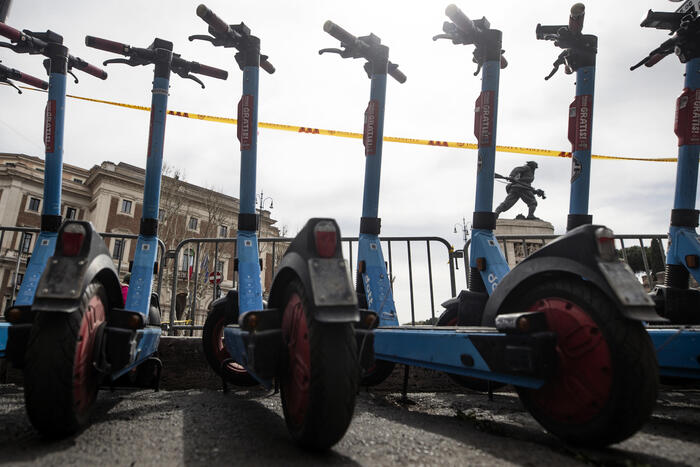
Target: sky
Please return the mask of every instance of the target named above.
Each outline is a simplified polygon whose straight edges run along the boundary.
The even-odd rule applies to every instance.
[[[373,32],[390,48],[390,57],[409,78],[403,85],[389,78],[387,89],[385,135],[473,143],[473,108],[481,87],[472,59],[473,46],[457,46],[448,41],[432,42],[431,37],[442,32],[446,2],[377,0],[237,1],[216,0],[205,4],[228,23],[245,22],[262,41],[262,49],[277,70],[272,76],[260,71],[259,121],[360,132],[371,86],[360,61],[318,54],[318,49],[340,45],[321,28],[328,18],[358,37]],[[638,27],[648,9],[671,12],[679,5],[665,0],[631,1],[588,0],[583,33],[599,35],[592,141],[593,154],[633,157],[676,157],[678,140],[673,133],[675,101],[683,86],[683,65],[671,55],[652,68],[628,69],[666,39],[666,32]],[[62,34],[71,53],[97,65],[117,55],[84,46],[84,35],[93,35],[145,48],[157,37],[170,40],[181,57],[228,70],[227,81],[203,77],[206,87],[172,76],[169,109],[235,118],[242,77],[230,49],[216,48],[202,41],[188,42],[188,35],[206,33],[206,24],[194,14],[199,2],[180,0],[124,0],[86,1],[14,0],[6,23],[18,29],[51,30]],[[575,77],[561,71],[548,81],[544,80],[561,50],[534,37],[536,24],[567,24],[570,3],[559,0],[475,1],[456,3],[472,20],[486,16],[493,28],[502,30],[507,67],[501,73],[497,144],[570,151],[567,135],[568,107],[575,95]],[[311,217],[336,217],[344,235],[357,235],[361,210],[365,152],[360,140],[259,129],[257,190],[274,199],[273,217],[293,235]],[[477,150],[386,143],[384,147],[379,213],[383,235],[436,235],[460,246],[462,232],[452,233],[464,216],[469,223],[473,209]],[[675,163],[593,160],[590,207],[595,222],[604,224],[621,234],[666,232],[673,198]],[[149,113],[71,99],[67,103],[64,162],[88,168],[105,160],[145,167]],[[187,181],[239,197],[239,148],[234,125],[168,117],[164,161],[184,170]],[[26,90],[21,96],[10,88],[0,87],[0,150],[43,157],[42,124],[46,95]],[[534,185],[546,191],[547,199],[539,201],[537,216],[554,224],[556,233],[564,233],[569,201],[570,159],[497,153],[496,171],[503,174],[531,159],[539,164]],[[68,94],[149,106],[153,67],[108,66],[106,82],[78,72],[79,85],[69,81]],[[39,77],[45,77],[40,56],[22,56],[0,48],[0,60],[5,65]],[[504,185],[495,184],[494,204],[505,198]],[[528,211],[521,201],[504,218]]]

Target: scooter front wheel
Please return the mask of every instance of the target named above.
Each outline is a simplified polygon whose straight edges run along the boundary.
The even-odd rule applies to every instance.
[[[230,324],[235,324],[237,313],[234,316],[222,307],[219,308],[215,307],[208,315],[203,326],[202,339],[204,355],[211,368],[221,377],[226,379],[226,381],[237,386],[247,387],[259,384],[247,371],[243,366],[233,362],[228,362],[224,364],[223,362],[231,357],[224,344],[223,336],[224,328]]]
[[[356,341],[351,324],[326,324],[315,321],[310,309],[306,291],[300,281],[294,280],[286,287],[282,325],[282,334],[288,357],[282,373],[280,386],[283,410],[287,426],[293,438],[303,447],[314,450],[326,450],[340,440],[346,431],[352,419],[358,385],[359,369]]]
[[[626,319],[608,297],[590,283],[573,278],[546,281],[529,288],[511,302],[528,311],[539,311],[545,314],[549,329],[557,334],[556,354],[558,359],[556,373],[539,389],[518,388],[519,395],[524,405],[541,425],[553,434],[572,444],[583,446],[601,447],[619,442],[633,435],[650,418],[658,393],[658,368],[652,343],[641,323]]]
[[[81,295],[79,310],[70,313],[58,312],[43,312],[38,314],[33,323],[25,357],[24,386],[26,409],[31,422],[42,435],[53,438],[68,436],[76,432],[87,423],[98,390],[99,376],[93,365],[97,330],[106,318],[107,294],[101,283],[92,282]]]

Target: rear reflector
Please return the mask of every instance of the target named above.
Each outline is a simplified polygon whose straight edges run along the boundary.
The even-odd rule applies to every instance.
[[[61,250],[64,256],[76,256],[80,253],[86,234],[85,228],[81,224],[75,223],[71,223],[64,228],[61,237]]]
[[[609,229],[601,227],[596,230],[595,234],[600,258],[605,261],[616,261],[618,258],[615,248],[615,242],[614,233]]]
[[[318,255],[323,258],[329,258],[334,256],[337,245],[337,232],[335,224],[330,221],[319,221],[314,228],[314,233],[315,247]]]

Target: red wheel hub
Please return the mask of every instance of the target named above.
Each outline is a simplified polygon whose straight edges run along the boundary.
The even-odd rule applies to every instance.
[[[105,321],[105,307],[99,296],[95,295],[90,300],[82,318],[74,359],[73,390],[75,407],[78,413],[84,413],[93,403],[97,392],[97,374],[93,367],[93,351],[98,327]]]
[[[549,329],[557,334],[556,350],[558,359],[558,368],[555,376],[544,384],[542,388],[532,391],[532,401],[552,418],[562,423],[582,423],[590,420],[605,406],[609,398],[612,384],[612,363],[609,347],[597,324],[581,307],[566,299],[555,297],[548,297],[537,301],[528,311],[539,311],[545,313]]]
[[[214,326],[212,334],[212,340],[211,344],[217,359],[220,363],[227,359],[231,358],[230,354],[227,350],[224,344],[224,329],[226,325],[226,320],[223,316]],[[247,373],[246,369],[242,366],[234,362],[230,362],[226,364],[226,369],[239,373]]]
[[[296,425],[302,424],[309,403],[310,383],[311,374],[309,333],[302,300],[298,293],[293,293],[289,299],[284,312],[282,323],[282,331],[284,340],[287,345],[289,357],[288,364],[288,371],[284,380],[285,389],[284,394],[287,413]]]

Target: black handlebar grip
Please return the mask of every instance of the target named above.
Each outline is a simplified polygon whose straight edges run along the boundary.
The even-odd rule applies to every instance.
[[[228,76],[228,72],[217,68],[201,64],[193,61],[191,65],[190,71],[193,73],[199,74],[219,79],[226,80]]]
[[[330,35],[343,43],[348,44],[353,44],[357,40],[356,36],[352,35],[341,27],[329,20],[324,23],[323,29]]]
[[[569,21],[569,31],[575,34],[580,34],[582,30],[584,22],[585,10],[585,5],[582,3],[576,3],[571,7]]]
[[[16,80],[44,90],[48,89],[49,85],[47,82],[27,74],[21,72],[17,70],[12,70],[16,72],[14,79]]]
[[[389,75],[391,76],[398,81],[398,82],[403,84],[407,79],[406,75],[402,72],[396,67],[392,67],[392,65],[390,61],[389,64]]]
[[[456,26],[464,33],[469,35],[474,34],[476,30],[473,22],[454,4],[451,4],[446,7],[445,13]]]
[[[92,36],[85,36],[85,42],[86,46],[106,51],[123,55],[127,56],[130,48],[128,45],[121,43],[113,41]]]
[[[86,62],[81,63],[72,65],[76,68],[86,73],[96,77],[100,79],[105,80],[108,76],[107,72],[97,67]]]
[[[272,75],[275,71],[275,67],[267,60],[262,60],[260,63],[260,67],[268,73]]]
[[[14,42],[20,41],[21,36],[21,32],[7,25],[4,22],[0,22],[0,35],[4,36]]]
[[[196,14],[206,22],[210,26],[217,32],[223,34],[229,32],[229,26],[221,19],[203,4],[200,4],[196,10]]]

